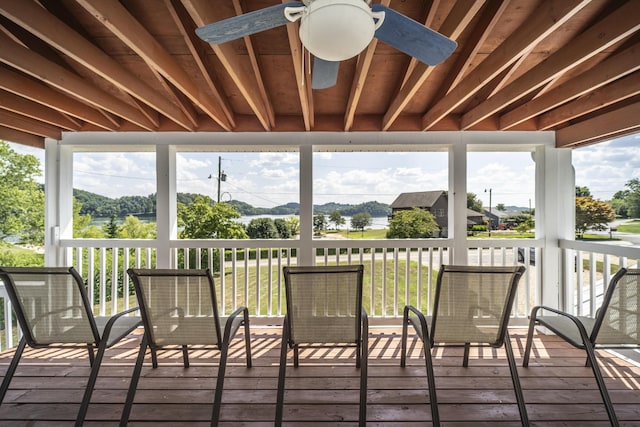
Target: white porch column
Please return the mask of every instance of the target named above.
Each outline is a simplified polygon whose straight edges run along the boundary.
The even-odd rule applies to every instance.
[[[467,206],[467,146],[461,141],[451,146],[449,152],[449,174],[448,207],[449,212],[448,223],[448,237],[453,240],[452,246],[453,253],[453,257],[450,256],[450,263],[466,265],[468,262],[468,251],[466,247],[466,230],[467,218],[466,214]]]
[[[157,227],[157,243],[156,262],[157,268],[175,268],[172,264],[172,252],[170,246],[170,239],[177,239],[177,217],[176,194],[176,153],[175,146],[166,144],[158,144],[156,147],[156,169],[157,191],[156,197]]]
[[[574,239],[575,219],[575,174],[572,166],[571,149],[559,149],[548,145],[538,147],[534,153],[536,164],[536,208],[535,212],[536,228],[536,239],[543,239],[544,243],[542,265],[542,286],[540,298],[541,304],[562,309],[563,301],[562,291],[564,287],[562,282],[564,277],[562,272],[561,253],[558,243],[559,239]]]
[[[46,138],[45,143],[45,241],[45,255],[44,264],[51,267],[60,266],[68,266],[72,264],[72,260],[68,258],[70,254],[64,249],[60,247],[60,239],[71,239],[73,235],[73,153],[70,148],[59,144],[56,140]]]
[[[300,177],[299,179],[300,227],[300,249],[297,254],[297,260],[299,265],[315,265],[315,255],[313,247],[313,146],[310,144],[300,145],[299,173]]]

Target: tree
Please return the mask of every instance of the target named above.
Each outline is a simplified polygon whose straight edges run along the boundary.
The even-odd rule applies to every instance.
[[[178,213],[179,225],[185,226],[180,234],[180,238],[190,239],[209,239],[213,238],[222,239],[246,239],[248,236],[243,226],[233,220],[241,217],[236,209],[227,203],[218,203],[212,204],[210,198],[206,196],[195,196],[193,203],[187,205],[178,203]]]
[[[250,239],[274,239],[279,237],[278,231],[274,223],[273,219],[264,217],[266,218],[256,218],[251,220],[248,225],[246,231]]]
[[[477,212],[483,212],[483,204],[481,200],[477,198],[477,195],[471,192],[467,193],[467,208],[468,208]]]
[[[292,233],[288,222],[284,219],[280,218],[276,218],[273,222],[281,239],[288,239],[292,237]]]
[[[72,233],[74,238],[104,238],[104,233],[100,228],[91,224],[92,218],[90,214],[83,215],[80,213],[82,209],[82,203],[74,197],[73,200],[73,208]]]
[[[615,212],[609,203],[594,199],[590,196],[580,196],[576,198],[576,210],[575,225],[577,237],[582,238],[584,234],[588,229],[605,230],[608,223],[615,219]]]
[[[287,224],[289,228],[291,236],[292,237],[299,234],[300,230],[300,221],[298,217],[294,216],[290,216],[285,219],[285,221]]]
[[[635,178],[628,181],[625,185],[629,191],[625,199],[625,203],[629,217],[634,218],[640,218],[640,179]]]
[[[356,214],[352,216],[351,221],[351,227],[356,230],[361,230],[362,234],[364,232],[364,228],[372,224],[372,218],[370,214],[366,212],[362,212]]]
[[[325,215],[315,215],[313,218],[313,227],[314,233],[319,234],[324,230],[326,229],[327,225],[327,220]]]
[[[428,211],[414,207],[409,210],[403,210],[395,213],[389,223],[389,229],[386,236],[388,238],[421,238],[430,237],[440,229],[437,224],[434,216]]]
[[[12,150],[7,142],[0,140],[0,201],[0,219],[0,241],[12,237],[18,237],[21,243],[30,243],[40,245],[44,244],[44,193],[35,179],[40,173],[40,162],[34,155],[22,155]]]
[[[585,186],[576,186],[576,194],[575,192],[576,197],[587,197],[591,196],[590,190]]]
[[[615,193],[612,198],[610,202],[617,216],[623,217],[624,218],[628,218],[628,211],[626,203],[626,199],[630,192],[629,190],[622,190]]]
[[[110,221],[105,224],[104,224],[102,228],[107,238],[109,238],[113,239],[118,237],[119,228],[117,222],[117,217],[115,214],[111,214],[109,220]]]
[[[123,224],[119,229],[119,237],[126,239],[148,239],[155,238],[156,232],[156,223],[142,223],[138,217],[131,215],[127,215]]]
[[[329,221],[333,223],[335,225],[335,229],[338,230],[340,226],[345,224],[345,220],[342,216],[342,214],[338,211],[334,211],[330,214],[329,219]]]
[[[499,203],[495,206],[496,210],[503,212],[506,211],[506,207],[505,207],[504,203]]]

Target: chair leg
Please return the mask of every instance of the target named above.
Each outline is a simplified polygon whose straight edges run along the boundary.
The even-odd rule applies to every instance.
[[[523,367],[528,367],[529,363],[530,354],[532,346],[533,336],[536,320],[536,315],[537,311],[535,307],[530,316],[529,326],[527,335],[525,351],[523,357]]]
[[[285,316],[283,327],[282,339],[280,357],[279,375],[278,379],[277,400],[276,404],[275,427],[279,427],[282,425],[283,413],[284,392],[286,369],[286,364],[287,348],[289,339],[288,330],[288,318]]]
[[[87,347],[89,359],[89,363],[91,367],[93,367],[95,359],[94,350],[93,344],[87,344]]]
[[[152,362],[152,368],[155,369],[158,367],[157,349],[150,347],[151,356]]]
[[[505,334],[505,339],[504,343],[512,380],[522,424],[524,427],[528,427],[529,425],[528,415],[517,370],[515,359],[512,348],[508,331]]]
[[[11,362],[8,368],[2,383],[0,387],[0,404],[2,403],[7,392],[11,381],[16,370],[20,359],[26,345],[26,341],[23,336],[19,342]]]
[[[184,368],[189,368],[190,365],[189,361],[188,348],[186,345],[182,345],[182,349],[183,361]]]
[[[299,367],[299,348],[297,344],[295,344],[293,348],[294,350],[294,367]]]
[[[400,366],[404,368],[406,365],[407,342],[408,336],[408,311],[405,307],[405,312],[403,318],[402,330],[401,343],[401,353]]]
[[[141,342],[139,352],[134,369],[128,392],[126,397],[126,401],[121,415],[120,426],[123,427],[127,425],[137,388],[137,385],[140,377],[147,346],[147,339],[145,335]]]
[[[360,381],[360,393],[359,416],[359,426],[362,427],[366,426],[367,422],[367,386],[368,364],[368,321],[366,317],[363,318],[361,350],[362,354],[361,359],[360,371],[361,376]]]
[[[615,427],[619,426],[619,422],[609,395],[597,361],[594,349],[590,341],[588,340],[583,340],[588,359],[592,369],[595,378],[604,404],[610,421],[611,425]]]
[[[98,346],[98,350],[91,366],[91,370],[83,398],[76,420],[75,427],[82,427],[88,408],[93,391],[94,390],[102,360],[107,347],[107,340],[104,336]],[[94,354],[92,350],[90,354]]]
[[[217,375],[216,388],[214,396],[214,402],[211,423],[211,427],[217,427],[219,422],[222,400],[222,395],[223,391],[226,367],[227,360],[228,356],[228,342],[223,342],[221,346],[220,362]]]
[[[463,367],[468,367],[469,358],[470,350],[470,343],[465,343],[464,348],[463,363]]]
[[[247,317],[244,322],[245,347],[246,359],[246,364],[247,368],[251,368],[252,366],[251,340],[250,333],[250,327],[248,319],[248,315],[247,313]]]

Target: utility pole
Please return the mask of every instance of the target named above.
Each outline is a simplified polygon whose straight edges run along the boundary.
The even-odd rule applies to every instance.
[[[491,237],[492,221],[492,188],[490,188],[488,189],[489,195],[489,214],[490,214],[489,218],[488,237]],[[484,189],[485,193],[487,192],[487,189]]]
[[[221,182],[226,181],[226,175],[223,170],[222,172],[221,165],[221,156],[219,156],[218,161],[217,185],[217,203],[220,203],[221,195]],[[209,175],[209,179],[211,179],[213,175]]]

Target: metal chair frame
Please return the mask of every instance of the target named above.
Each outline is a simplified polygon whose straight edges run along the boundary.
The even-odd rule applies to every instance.
[[[294,367],[299,367],[299,347],[308,344],[316,344],[313,348],[356,347],[356,366],[360,371],[359,426],[366,426],[367,375],[368,359],[368,316],[362,305],[362,289],[364,265],[344,265],[343,266],[283,267],[285,281],[287,313],[284,318],[280,358],[275,424],[278,427],[282,425],[283,417],[284,393],[288,348],[294,349]],[[354,325],[356,332],[354,342],[334,343],[305,341],[304,343],[298,342],[293,338],[292,329],[296,327],[292,323],[292,318],[289,314],[295,310],[296,304],[292,296],[292,276],[305,275],[318,275],[345,274],[354,273],[357,278],[354,313]]]
[[[142,324],[141,317],[124,315],[137,311],[137,307],[126,310],[109,317],[105,316],[94,317],[90,302],[87,296],[83,279],[73,267],[1,267],[0,272],[0,278],[4,284],[22,332],[22,336],[0,387],[0,403],[3,401],[19,363],[21,357],[27,345],[33,348],[87,348],[91,370],[75,423],[77,427],[81,426],[84,421],[106,349],[114,345]],[[50,276],[60,276],[69,275],[77,286],[82,306],[69,307],[53,311],[46,311],[46,304],[44,312],[37,318],[27,318],[23,305],[25,302],[16,284],[18,278],[23,276],[36,277],[42,276],[43,281]],[[92,342],[67,342],[61,336],[61,343],[41,343],[32,333],[32,329],[38,322],[70,310],[82,310],[85,316],[93,336]],[[111,336],[117,321],[123,326],[115,336]],[[96,319],[100,320],[99,324],[104,324],[104,328],[100,331]]]
[[[442,265],[439,271],[436,284],[436,292],[434,301],[433,316],[425,316],[422,312],[412,305],[405,306],[403,317],[403,325],[401,347],[401,366],[406,367],[408,328],[410,324],[423,343],[433,426],[440,426],[440,417],[438,408],[434,369],[431,354],[431,347],[464,347],[463,367],[468,367],[470,347],[490,346],[496,348],[504,346],[510,370],[511,379],[513,384],[522,425],[527,427],[529,422],[514,355],[508,333],[508,322],[516,294],[518,282],[525,270],[524,266],[513,267]],[[444,276],[449,273],[476,274],[512,274],[509,286],[501,313],[493,313],[499,320],[499,329],[496,335],[496,341],[491,343],[477,343],[467,342],[459,344],[436,343],[437,336],[438,312],[440,301],[442,284]]]

